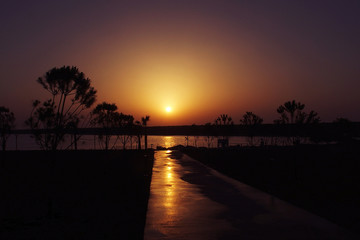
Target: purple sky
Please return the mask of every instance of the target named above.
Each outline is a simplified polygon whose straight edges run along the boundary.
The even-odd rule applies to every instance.
[[[316,110],[324,122],[332,121],[339,117],[345,117],[360,122],[360,0],[331,1],[303,1],[289,0],[277,1],[257,0],[241,1],[115,1],[73,0],[51,1],[2,0],[0,4],[0,106],[7,106],[16,114],[18,127],[22,127],[25,119],[31,111],[31,100],[48,98],[46,93],[35,80],[54,66],[75,65],[88,76],[98,91],[98,102],[107,101],[116,103],[121,111],[139,117],[146,114],[152,115],[151,125],[201,124],[212,120],[222,113],[229,113],[237,123],[245,111],[252,111],[264,118],[265,122],[270,123],[277,117],[276,108],[285,101],[295,99],[305,104],[307,110]],[[161,112],[168,105],[173,107],[174,111],[172,118]]]

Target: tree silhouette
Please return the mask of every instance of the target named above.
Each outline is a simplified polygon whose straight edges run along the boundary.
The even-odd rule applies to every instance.
[[[355,135],[353,134],[357,131],[355,131],[351,128],[352,124],[352,121],[346,118],[340,117],[333,121],[334,128],[334,131],[331,137],[337,141],[342,142],[344,142],[351,141],[351,140]]]
[[[333,121],[333,123],[337,124],[341,124],[339,125],[344,124],[350,124],[351,122],[349,119],[341,117],[337,118]]]
[[[82,112],[86,109],[90,108],[96,100],[96,91],[91,85],[90,79],[85,77],[84,73],[80,71],[75,67],[64,66],[60,68],[54,68],[49,71],[42,77],[38,78],[37,82],[47,91],[51,94],[51,98],[41,104],[40,100],[35,100],[33,103],[33,109],[29,118],[25,123],[35,131],[33,131],[36,142],[44,149],[50,150],[55,150],[58,148],[59,144],[64,138],[65,130],[78,125],[73,123],[75,123],[79,121]]]
[[[284,124],[311,124],[320,122],[320,118],[319,118],[317,113],[313,111],[311,111],[307,113],[303,111],[305,105],[301,103],[294,100],[290,101],[288,101],[278,107],[277,111],[280,115],[280,118],[274,121],[275,123]]]
[[[129,130],[134,127],[134,118],[132,115],[128,115],[121,113],[116,115],[116,122],[115,120],[116,125],[115,127]],[[131,136],[129,133],[129,135],[123,134],[121,140],[123,147],[123,149],[126,149],[126,143],[130,140]],[[117,139],[120,137],[118,134]]]
[[[128,115],[121,113],[117,112],[117,107],[115,103],[110,104],[105,102],[97,105],[95,109],[92,112],[92,116],[91,125],[100,127],[103,129],[99,135],[99,139],[104,142],[104,149],[107,150],[110,148],[109,144],[112,136],[116,134],[117,137],[111,148],[114,148],[118,140],[120,139],[124,149],[126,148],[126,144],[129,140],[131,136],[126,134],[126,130],[130,131],[134,124],[134,118],[132,115]],[[125,130],[125,133],[122,134],[114,133],[114,130]]]
[[[296,111],[298,114],[296,115],[300,115],[301,111],[304,109],[305,105],[300,103],[301,102],[297,103],[294,99],[293,101],[288,101],[278,107],[277,111],[280,115],[280,120],[279,118],[280,123],[294,123],[294,118]]]
[[[144,135],[145,137],[145,141],[144,139],[145,143],[145,151],[147,148],[147,123],[150,119],[150,116],[146,115],[145,117],[142,117],[141,122],[142,120],[142,125],[145,129]]]
[[[141,133],[141,129],[142,125],[140,121],[136,120],[138,121],[135,121],[135,123],[134,127],[136,128],[138,143],[138,150],[141,150],[141,137],[142,137]]]
[[[249,131],[249,136],[248,141],[250,146],[254,145],[254,143],[253,139],[255,127],[261,124],[262,124],[263,120],[262,118],[255,114],[251,112],[246,112],[246,114],[244,114],[242,119],[240,119],[241,124],[245,126],[246,126]]]
[[[206,136],[204,136],[205,140],[207,143],[207,147],[210,148],[215,135],[213,125],[209,122],[204,125],[204,126],[206,134]]]
[[[77,132],[80,120],[81,119],[75,119],[75,120],[68,123],[67,128],[72,131],[71,132],[72,135],[71,135],[73,139],[72,138],[71,145],[68,147],[72,147],[70,146],[74,145],[74,149],[77,150],[77,143],[80,137],[81,136],[77,134],[79,133]]]
[[[262,118],[255,114],[251,112],[246,112],[246,114],[244,114],[242,119],[240,120],[241,124],[245,125],[246,126],[254,126],[262,124],[263,120]]]
[[[92,110],[92,115],[93,117],[91,121],[91,125],[94,126],[98,126],[102,128],[103,128],[105,135],[99,134],[99,139],[103,141],[105,146],[104,145],[105,150],[109,150],[109,143],[112,135],[110,133],[110,129],[116,126],[117,116],[117,111],[116,113],[117,107],[113,102],[113,104],[109,104],[109,103],[104,102],[102,103],[97,105],[93,111]]]
[[[228,128],[234,125],[232,118],[226,114],[221,114],[215,121],[215,125],[221,128],[219,129],[222,134],[222,139],[218,139],[218,146],[224,146],[222,147],[228,146],[229,140],[228,132],[232,130]]]
[[[13,112],[9,112],[11,111],[7,108],[3,106],[0,106],[0,143],[2,147],[3,152],[4,151],[6,150],[6,146],[7,140],[10,135],[12,128],[14,128],[15,124],[14,125],[15,119],[15,117]]]
[[[188,145],[189,142],[189,136],[185,136],[186,147],[187,146],[188,148],[189,144]]]
[[[226,114],[222,114],[215,120],[215,124],[217,125],[224,126],[229,125],[233,125],[233,122],[231,117]]]
[[[302,125],[306,125],[315,124],[320,122],[320,118],[318,117],[318,113],[312,110],[308,113],[304,112],[305,104],[293,100],[292,101],[288,101],[281,105],[277,108],[277,112],[280,114],[280,118],[274,121],[274,123],[281,124],[289,124],[293,125],[289,133],[292,137],[288,138],[295,144],[300,143],[302,133],[301,128]]]

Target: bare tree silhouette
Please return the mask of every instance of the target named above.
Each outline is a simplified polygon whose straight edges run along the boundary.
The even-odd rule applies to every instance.
[[[0,106],[0,143],[2,147],[3,152],[4,151],[6,150],[6,146],[7,140],[10,135],[12,129],[14,128],[15,124],[15,117],[13,112],[12,112],[7,108],[3,106]]]
[[[65,130],[78,125],[70,123],[76,123],[84,110],[90,108],[96,100],[96,91],[91,85],[90,79],[85,77],[84,73],[80,71],[75,67],[64,66],[60,68],[54,68],[49,71],[42,77],[38,78],[37,82],[47,91],[51,94],[51,98],[41,104],[42,103],[38,100],[33,101],[33,109],[29,118],[25,123],[35,131],[33,131],[36,141],[43,149],[52,150],[56,150],[64,138],[64,130]]]

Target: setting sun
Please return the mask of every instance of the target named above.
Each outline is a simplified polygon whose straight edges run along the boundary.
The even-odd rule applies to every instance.
[[[169,106],[165,108],[166,112],[170,113],[172,110],[173,109]]]

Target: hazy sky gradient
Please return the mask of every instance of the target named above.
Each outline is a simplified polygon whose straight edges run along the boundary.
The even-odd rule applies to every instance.
[[[295,99],[304,103],[307,109],[317,111],[323,121],[332,121],[338,117],[345,117],[355,121],[360,121],[360,6],[360,1],[355,0],[335,1],[328,0],[318,1],[258,1],[254,0],[220,1],[115,1],[75,0],[50,1],[2,0],[0,8],[0,104],[11,108],[17,117],[17,126],[22,127],[22,123],[31,112],[31,101],[35,99],[45,100],[48,95],[35,80],[53,67],[60,67],[64,65],[76,66],[90,78],[98,93],[98,103],[104,101],[116,103],[120,111],[133,115],[138,119],[146,114],[151,116],[150,125],[165,125],[202,124],[214,120],[220,113],[229,113],[237,124],[245,111],[252,111],[264,118],[265,122],[270,123],[277,117],[276,108],[285,101]],[[173,112],[169,114],[165,112],[165,106],[172,106]]]

